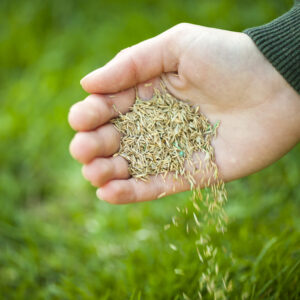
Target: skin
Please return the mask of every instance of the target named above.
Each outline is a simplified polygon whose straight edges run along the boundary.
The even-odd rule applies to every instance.
[[[189,24],[180,24],[159,35],[122,51],[107,64],[89,74],[81,80],[81,85],[90,95],[84,100],[73,105],[69,114],[69,122],[72,128],[77,131],[70,145],[70,151],[73,157],[83,164],[83,176],[98,188],[97,196],[101,199],[114,204],[119,204],[144,201],[156,199],[162,193],[170,194],[188,190],[189,186],[187,182],[181,183],[168,176],[165,182],[158,176],[154,176],[147,182],[137,181],[129,176],[127,161],[121,157],[111,157],[119,149],[120,135],[108,121],[116,115],[113,104],[124,114],[134,102],[136,84],[140,97],[147,99],[151,97],[154,86],[158,86],[160,76],[169,90],[175,97],[199,106],[201,110],[213,124],[220,119],[221,125],[213,144],[221,178],[227,182],[243,177],[260,170],[275,162],[300,141],[300,96],[264,57],[246,34],[210,28]],[[203,178],[199,175],[195,177],[199,185],[203,187]],[[144,84],[151,82],[152,86]]]

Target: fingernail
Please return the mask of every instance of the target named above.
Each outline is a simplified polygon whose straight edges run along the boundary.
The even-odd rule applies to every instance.
[[[82,84],[83,81],[95,75],[98,71],[102,69],[102,68],[98,69],[97,69],[89,73],[80,80],[80,84]]]
[[[99,199],[99,200],[104,201],[101,196],[101,190],[99,187],[96,192],[96,194]]]
[[[90,77],[91,77],[91,75],[96,71],[94,71],[90,73],[85,76],[80,80],[80,84],[82,85],[83,81]]]

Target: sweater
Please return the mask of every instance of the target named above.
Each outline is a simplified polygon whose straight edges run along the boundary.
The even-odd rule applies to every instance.
[[[267,24],[252,28],[247,29],[244,31],[254,42],[258,48],[266,58],[295,90],[300,94],[300,0],[296,0],[294,6],[288,12]]]

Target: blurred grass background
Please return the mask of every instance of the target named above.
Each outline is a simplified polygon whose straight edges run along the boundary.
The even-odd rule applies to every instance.
[[[275,1],[201,0],[83,1],[59,0],[45,1],[16,1],[1,0],[0,5],[0,251],[0,299],[183,299],[183,292],[192,299],[196,299],[194,292],[201,269],[194,256],[195,248],[184,233],[163,231],[164,224],[169,223],[177,205],[183,205],[187,200],[187,193],[152,202],[125,206],[112,206],[97,200],[93,189],[82,178],[79,165],[68,154],[68,144],[73,134],[66,121],[69,107],[86,96],[79,84],[80,78],[93,69],[102,65],[121,49],[157,34],[180,22],[188,22],[238,31],[269,21],[291,8],[292,0]],[[214,236],[231,251],[235,262],[228,266],[234,289],[229,299],[300,299],[300,149],[299,145],[286,156],[266,170],[238,181],[228,184],[229,201],[226,208],[230,218],[229,230],[224,237]],[[170,242],[184,244],[183,259],[179,259],[169,246]],[[178,266],[187,271],[185,276],[175,275],[174,268]]]

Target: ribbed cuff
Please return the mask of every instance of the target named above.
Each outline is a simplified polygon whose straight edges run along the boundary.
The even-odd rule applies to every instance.
[[[247,29],[244,31],[255,43],[259,49],[264,55],[286,80],[300,95],[300,3],[298,0],[294,7],[289,11],[283,15],[269,23],[258,27]]]

